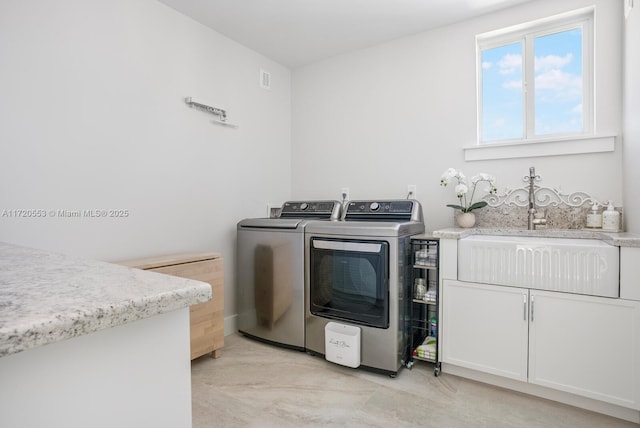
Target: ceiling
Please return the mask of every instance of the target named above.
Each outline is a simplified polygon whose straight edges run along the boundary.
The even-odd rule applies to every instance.
[[[337,55],[371,46],[394,39],[465,20],[473,17],[534,0],[158,0],[163,3],[247,47],[289,68],[299,67]]]

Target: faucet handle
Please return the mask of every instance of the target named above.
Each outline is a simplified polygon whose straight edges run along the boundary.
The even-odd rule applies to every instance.
[[[540,181],[541,177],[535,173],[535,166],[534,168],[533,166],[529,168],[529,175],[525,175],[523,178],[524,183],[525,182],[529,182],[531,184],[535,181]]]
[[[539,210],[538,210],[534,213],[534,217],[537,219],[544,219],[546,223],[547,211],[547,209],[546,208],[542,210],[542,212]]]
[[[531,220],[532,226],[534,230],[539,226],[543,226],[541,227],[546,228],[548,219],[547,220],[546,215],[547,213],[545,208],[542,212],[538,212],[534,213],[533,217],[535,217]]]

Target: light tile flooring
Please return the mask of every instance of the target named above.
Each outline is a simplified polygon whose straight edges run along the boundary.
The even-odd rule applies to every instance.
[[[411,370],[403,369],[394,380],[388,376],[340,366],[299,351],[290,350],[266,344],[237,335],[225,337],[225,345],[219,360],[205,356],[192,361],[193,428],[226,427],[314,427],[318,426],[371,427],[485,427],[489,428],[508,427],[568,427],[593,428],[639,427],[634,424],[576,408],[471,381],[444,373],[436,378],[433,374],[433,366],[427,363],[416,362]]]

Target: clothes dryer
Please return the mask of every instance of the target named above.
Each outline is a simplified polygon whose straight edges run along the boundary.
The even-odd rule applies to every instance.
[[[408,357],[410,350],[411,258],[410,237],[424,232],[425,228],[420,203],[414,200],[350,201],[343,214],[343,222],[310,222],[306,228],[306,259],[305,280],[308,299],[306,309],[306,349],[312,353],[326,355],[326,325],[333,322],[360,329],[360,363],[363,367],[395,376]]]

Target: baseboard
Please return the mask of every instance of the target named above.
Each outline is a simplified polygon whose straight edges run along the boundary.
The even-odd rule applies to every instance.
[[[224,318],[224,337],[234,334],[238,332],[237,321],[238,316],[239,315],[235,314]]]
[[[441,372],[493,385],[499,387],[512,390],[550,400],[621,419],[635,423],[640,423],[640,411],[568,393],[536,385],[518,381],[465,368],[449,364],[442,363]]]

